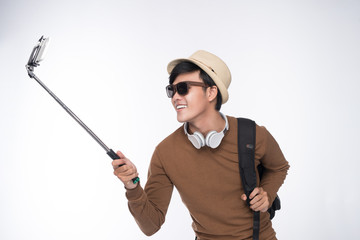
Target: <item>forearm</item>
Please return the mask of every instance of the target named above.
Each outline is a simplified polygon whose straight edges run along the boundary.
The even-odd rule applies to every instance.
[[[260,186],[267,192],[269,196],[269,201],[271,205],[276,196],[279,189],[284,182],[286,176],[289,169],[289,165],[282,152],[278,144],[271,134],[263,127],[258,130],[262,133],[262,137],[259,146],[260,153],[259,154],[259,164],[261,164],[263,168],[263,172],[262,177],[260,182]]]
[[[130,211],[139,227],[145,235],[149,236],[152,235],[158,231],[163,223],[164,223],[165,219],[166,210],[161,210],[154,204],[149,200],[147,195],[143,189],[139,184],[135,189],[127,190],[126,195],[128,202],[128,206]]]
[[[287,161],[284,165],[277,169],[266,169],[264,170],[262,178],[260,182],[260,187],[261,187],[268,193],[270,205],[271,205],[276,196],[279,189],[283,183],[286,177],[289,167]]]

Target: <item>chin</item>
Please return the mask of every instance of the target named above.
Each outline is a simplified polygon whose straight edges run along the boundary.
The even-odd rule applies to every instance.
[[[189,118],[187,117],[185,116],[187,115],[178,112],[177,115],[177,120],[178,122],[183,123],[188,122]]]
[[[180,123],[184,123],[187,122],[184,118],[180,117],[179,118],[179,114],[177,117],[177,121]]]

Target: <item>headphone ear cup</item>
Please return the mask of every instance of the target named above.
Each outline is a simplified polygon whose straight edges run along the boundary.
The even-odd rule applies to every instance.
[[[224,136],[223,132],[217,133],[219,132],[213,131],[212,131],[208,133],[206,139],[206,145],[209,147],[213,148],[217,148],[220,144]]]
[[[217,132],[215,131],[210,131],[207,135],[205,141],[206,145],[210,147],[211,145],[211,140],[213,137]]]
[[[188,138],[194,146],[195,148],[199,149],[204,146],[205,146],[205,140],[202,134],[198,132],[193,132],[195,133],[191,135],[189,134],[188,133]]]

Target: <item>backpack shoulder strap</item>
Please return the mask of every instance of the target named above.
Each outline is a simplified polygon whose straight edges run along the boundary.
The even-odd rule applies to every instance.
[[[247,202],[250,207],[250,201],[249,197],[251,193],[257,185],[257,181],[255,167],[255,155],[256,133],[256,125],[254,121],[249,119],[242,118],[238,118],[238,149],[239,167],[243,188],[247,198]],[[253,225],[253,240],[259,240],[260,216],[260,212],[254,212]]]
[[[247,198],[257,185],[257,182],[255,168],[255,163],[254,159],[255,155],[255,140],[256,133],[255,122],[249,119],[242,118],[238,118],[238,148],[239,168],[243,186]]]

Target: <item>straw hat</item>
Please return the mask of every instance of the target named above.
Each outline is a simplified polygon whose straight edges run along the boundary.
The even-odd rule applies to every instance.
[[[172,61],[168,64],[167,69],[168,73],[170,74],[176,65],[180,63],[185,61],[189,61],[197,65],[203,70],[212,78],[219,90],[222,96],[222,102],[223,104],[227,102],[229,96],[227,90],[231,82],[231,74],[229,69],[225,63],[218,57],[213,54],[203,50],[197,51],[188,58],[184,58],[176,59]]]

